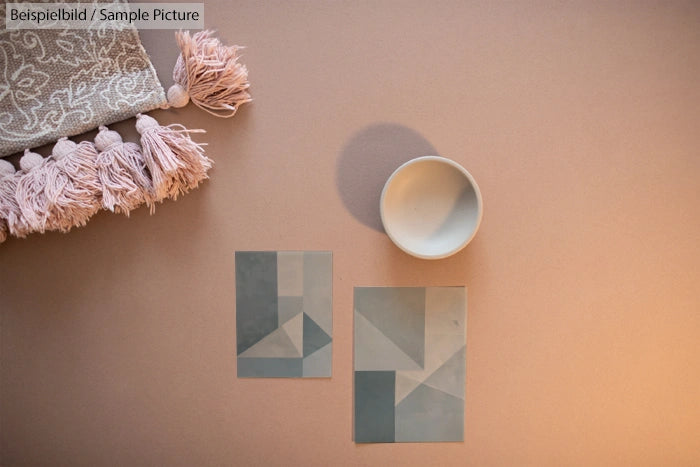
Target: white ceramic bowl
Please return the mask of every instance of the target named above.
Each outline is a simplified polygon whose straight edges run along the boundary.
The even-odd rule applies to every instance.
[[[380,204],[381,219],[387,234],[396,245],[409,254],[422,259],[440,259],[455,254],[467,245],[475,235],[481,222],[483,206],[481,194],[476,182],[469,172],[460,165],[452,160],[436,156],[424,156],[409,161],[400,166],[388,179],[382,192]]]

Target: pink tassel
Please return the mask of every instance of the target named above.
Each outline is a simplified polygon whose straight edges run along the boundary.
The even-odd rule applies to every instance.
[[[146,172],[146,163],[140,148],[137,144],[129,142],[124,143],[119,133],[110,130],[102,125],[99,132],[95,138],[95,144],[99,152],[96,163],[98,175],[102,186],[102,206],[110,211],[124,214],[128,217],[130,212],[145,202],[150,205],[152,214],[155,208],[152,195],[153,185]]]
[[[15,173],[15,168],[10,162],[0,159],[0,243],[4,242],[7,238],[10,229],[8,223],[9,218],[13,215],[18,215],[19,211],[15,197],[16,180]]]
[[[13,203],[12,207],[7,214],[7,223],[11,234],[16,237],[20,238],[24,238],[34,230],[24,215],[20,206],[17,196],[17,188],[22,177],[27,173],[40,165],[44,162],[44,158],[39,154],[31,152],[27,149],[20,161],[20,170],[16,171],[11,179],[4,179],[7,185],[7,189],[12,191],[10,193]]]
[[[192,37],[188,31],[176,31],[176,39],[181,50],[173,72],[175,84],[168,91],[168,102],[173,107],[183,107],[191,99],[194,104],[213,115],[221,117],[230,117],[235,114],[239,106],[252,100],[249,92],[248,72],[245,65],[238,63],[238,50],[242,48],[238,46],[224,46],[208,29],[195,33]]]
[[[21,214],[17,233],[12,231],[12,223],[8,222],[12,234],[21,237],[32,231],[44,233],[47,229],[47,219],[50,205],[54,202],[58,192],[68,181],[67,177],[58,170],[54,159],[50,157],[45,159],[38,154],[26,150],[20,161],[22,171],[16,183],[15,198]],[[26,224],[26,229],[22,228],[22,223]]]
[[[48,222],[52,229],[67,232],[73,227],[84,226],[90,218],[101,209],[102,185],[98,176],[96,163],[97,151],[93,143],[85,141],[78,144],[66,138],[61,138],[55,145],[52,151],[52,155],[61,174],[67,177],[68,183],[57,184],[49,187],[56,189],[60,186],[61,190],[56,190],[55,196],[51,196],[52,204],[49,209]],[[61,181],[66,179],[60,176]],[[50,195],[54,191],[49,190]]]
[[[180,125],[160,126],[156,120],[146,115],[138,114],[136,126],[137,130],[141,135],[141,144],[146,165],[152,177],[154,194],[154,201],[161,201],[166,198],[176,199],[180,193],[185,193],[198,186],[200,182],[208,177],[207,173],[213,163],[204,153],[202,145],[194,142],[190,137],[190,133],[203,133],[205,130],[189,130]]]
[[[89,142],[75,143],[62,137],[55,145],[51,156],[32,168],[20,178],[17,186],[16,197],[22,213],[33,230],[43,233],[47,231],[56,230],[67,233],[72,227],[85,225],[88,219],[101,208],[101,187],[95,164],[97,152],[93,144]],[[21,164],[27,156],[22,158]]]

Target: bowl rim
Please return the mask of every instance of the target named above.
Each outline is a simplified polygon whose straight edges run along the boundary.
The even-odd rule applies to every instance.
[[[480,189],[474,177],[461,165],[453,160],[440,156],[428,155],[415,158],[408,161],[399,166],[388,178],[383,188],[380,199],[380,216],[385,232],[396,246],[408,254],[421,259],[442,259],[456,254],[469,244],[476,234],[480,226],[483,215],[483,201]],[[412,250],[404,245],[396,238],[387,224],[385,213],[385,198],[389,187],[398,174],[410,166],[427,161],[431,161],[443,163],[455,168],[464,175],[472,187],[475,193],[477,201],[477,221],[471,233],[460,245],[446,252],[430,255],[425,254]]]

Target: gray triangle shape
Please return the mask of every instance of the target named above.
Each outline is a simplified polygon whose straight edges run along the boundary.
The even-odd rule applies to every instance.
[[[356,371],[406,370],[415,371],[420,371],[421,367],[378,329],[366,318],[356,311],[354,315],[355,341],[354,367]]]
[[[305,313],[303,315],[303,357],[307,356],[331,342],[331,337],[314,321]]]
[[[355,309],[361,314],[422,368],[424,364],[425,350],[425,299],[426,291],[425,287],[362,287],[355,289]]]

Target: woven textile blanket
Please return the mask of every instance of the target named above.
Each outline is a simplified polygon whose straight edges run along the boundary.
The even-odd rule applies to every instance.
[[[75,135],[161,107],[166,103],[165,92],[133,26],[110,30],[97,21],[86,30],[53,29],[31,30],[5,30],[5,1],[0,6],[1,29],[0,34],[0,157],[56,141],[61,137]],[[125,8],[127,2],[118,1]]]

